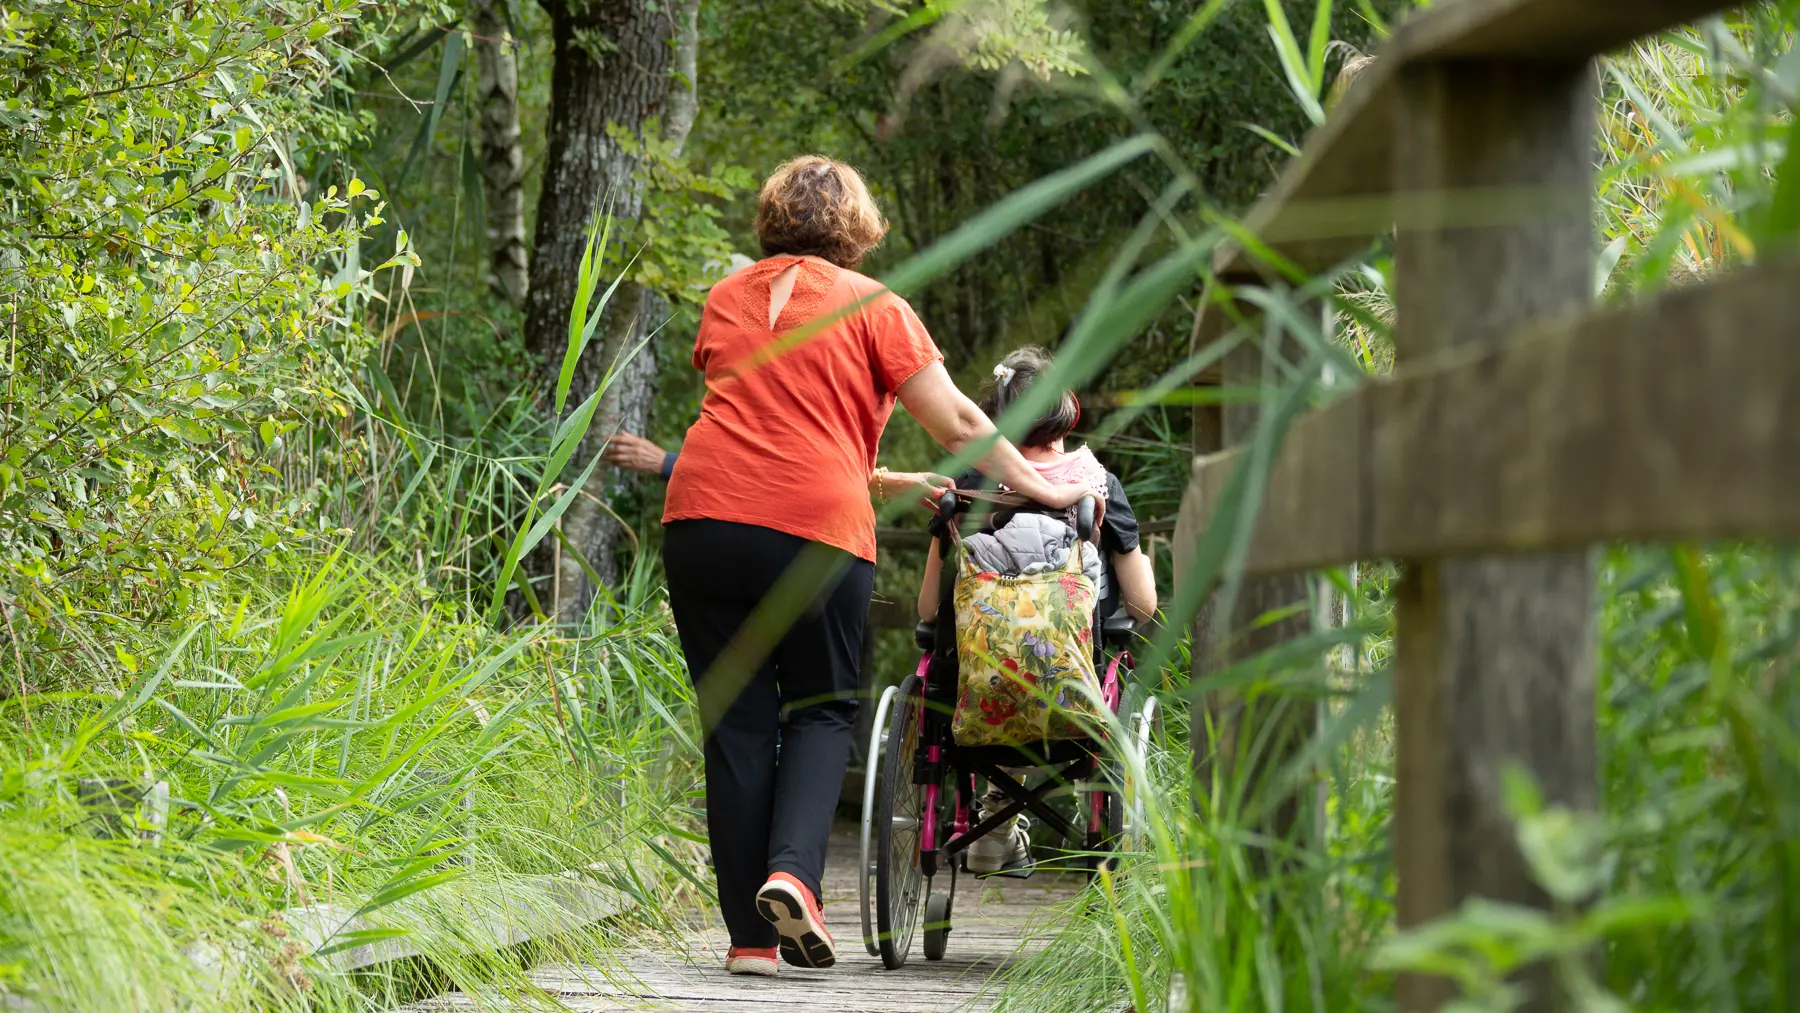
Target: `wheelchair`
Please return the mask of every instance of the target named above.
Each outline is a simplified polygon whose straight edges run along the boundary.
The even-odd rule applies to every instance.
[[[914,638],[924,653],[914,673],[879,697],[870,735],[863,798],[858,874],[863,945],[891,971],[906,963],[916,933],[923,928],[923,954],[928,961],[944,958],[952,925],[958,874],[967,848],[982,836],[1011,826],[1013,817],[1026,810],[1060,837],[1065,851],[1080,855],[1081,869],[1091,876],[1110,863],[1112,852],[1137,847],[1144,823],[1142,803],[1128,774],[1141,769],[1156,716],[1156,698],[1134,684],[1129,646],[1137,631],[1124,610],[1098,621],[1102,698],[1125,732],[1123,743],[1087,738],[1023,746],[960,747],[951,735],[951,716],[958,689],[958,662],[953,600],[958,544],[948,533],[969,502],[954,492],[943,495],[933,524],[942,563],[938,620],[919,623]],[[977,775],[1005,793],[1010,804],[971,825]],[[1078,509],[1077,535],[1090,541],[1095,521],[1094,501],[1084,498]],[[1073,794],[1079,801],[1073,821],[1050,805],[1051,798]],[[1006,769],[1030,769],[1025,782],[1007,773]],[[1005,870],[987,875],[1030,875],[1029,870]],[[1135,765],[1121,762],[1124,749],[1137,758]]]

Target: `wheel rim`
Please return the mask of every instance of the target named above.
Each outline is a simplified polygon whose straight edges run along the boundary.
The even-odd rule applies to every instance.
[[[1132,718],[1130,742],[1134,760],[1133,769],[1128,769],[1124,813],[1124,838],[1132,850],[1142,850],[1148,834],[1145,795],[1139,780],[1146,776],[1150,738],[1153,731],[1158,699],[1153,695],[1148,697]]]
[[[869,956],[879,957],[881,953],[877,943],[872,904],[877,867],[873,825],[878,797],[877,792],[884,755],[890,710],[899,692],[899,686],[889,686],[881,695],[871,727],[870,744],[865,757],[865,777],[860,838],[858,887],[863,941]]]
[[[912,772],[920,744],[918,680],[914,675],[905,682],[891,714],[882,759],[881,798],[874,817],[878,820],[877,901],[878,943],[885,965],[897,968],[906,958],[929,886],[919,866],[919,837],[924,811],[924,787],[913,783]]]

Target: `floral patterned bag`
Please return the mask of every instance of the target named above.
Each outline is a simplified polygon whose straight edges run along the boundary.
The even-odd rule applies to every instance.
[[[1063,569],[1011,577],[979,570],[965,552],[954,592],[959,669],[958,694],[952,724],[955,741],[962,746],[1022,745],[1087,736],[1076,717],[1093,714],[1101,689],[1095,672],[1092,639],[1097,590],[1082,571],[1081,552],[1093,548],[1077,540]]]

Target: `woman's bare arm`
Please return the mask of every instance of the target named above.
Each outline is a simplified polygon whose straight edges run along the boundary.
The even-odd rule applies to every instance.
[[[1158,602],[1152,563],[1149,557],[1138,548],[1128,553],[1116,553],[1112,556],[1114,577],[1118,581],[1121,601],[1132,618],[1141,623],[1148,622],[1154,617]]]
[[[941,569],[941,560],[939,554],[939,539],[933,538],[928,552],[920,591],[917,602],[917,612],[921,620],[933,620],[937,617],[940,593],[939,584]]]
[[[996,434],[992,421],[957,388],[940,362],[934,362],[920,370],[898,388],[897,395],[905,408],[941,446],[953,453]],[[1091,491],[1079,483],[1051,486],[1019,453],[1012,443],[999,437],[977,465],[983,473],[1035,501],[1051,507],[1069,507]]]

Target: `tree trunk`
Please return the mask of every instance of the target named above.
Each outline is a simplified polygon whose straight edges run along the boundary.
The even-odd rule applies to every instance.
[[[543,0],[551,19],[555,51],[546,164],[537,217],[532,285],[526,303],[526,343],[543,371],[546,390],[553,386],[566,349],[567,326],[588,226],[597,210],[607,207],[620,224],[635,220],[643,210],[637,158],[626,153],[608,132],[609,124],[640,137],[651,120],[659,120],[664,137],[679,150],[693,122],[698,0],[653,4],[643,0]],[[653,330],[666,311],[659,296],[629,282],[620,286],[593,341],[574,370],[566,408],[572,410],[596,391],[607,372]],[[654,396],[657,370],[653,350],[647,347],[619,369],[600,402],[585,440],[565,471],[568,476],[579,475],[614,431],[643,431]],[[562,535],[604,581],[617,578],[620,526],[607,505],[631,480],[611,474],[575,499],[562,517]],[[575,621],[585,613],[595,591],[575,553],[559,550],[553,537],[542,545],[532,571],[550,578],[538,585],[538,597],[556,621]],[[616,265],[627,260],[613,251]]]
[[[468,15],[473,34],[478,64],[479,135],[489,266],[488,283],[496,295],[516,307],[524,304],[528,281],[523,199],[523,166],[517,98],[517,67],[514,37],[510,34],[502,0],[469,0]]]

